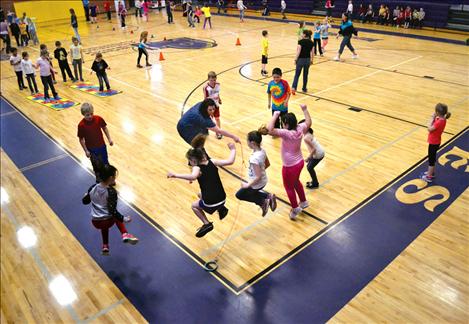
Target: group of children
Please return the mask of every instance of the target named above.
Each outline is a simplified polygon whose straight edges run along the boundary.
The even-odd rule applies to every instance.
[[[398,27],[411,28],[422,28],[425,16],[425,12],[422,7],[419,11],[415,8],[413,9],[409,6],[406,7],[402,6],[397,6],[393,11],[386,5],[382,4],[379,9],[376,16],[371,4],[366,7],[362,4],[359,9],[359,18],[361,21],[363,23],[376,21],[377,24],[386,25],[390,25]],[[375,15],[377,18],[375,19]]]
[[[55,89],[54,84],[56,84],[55,75],[57,72],[53,67],[53,62],[46,45],[41,43],[40,48],[40,56],[34,65],[30,59],[28,52],[23,51],[20,58],[17,48],[12,48],[12,54],[10,58],[10,62],[16,74],[19,88],[21,90],[28,88],[24,85],[23,75],[26,77],[31,94],[34,95],[39,93],[35,77],[35,70],[40,69],[40,77],[44,87],[44,99],[46,103],[50,101],[49,90],[51,90],[55,101],[60,99]],[[54,58],[57,59],[64,82],[67,82],[67,74],[73,83],[79,80],[83,82],[83,75],[82,66],[84,59],[82,47],[76,37],[72,37],[72,44],[70,47],[70,52],[75,75],[73,75],[68,62],[68,54],[65,48],[63,48],[60,41],[55,42]],[[111,89],[107,75],[106,70],[111,69],[104,60],[101,53],[97,53],[91,68],[92,72],[96,73],[99,83],[99,91],[104,91],[104,83],[108,91]]]

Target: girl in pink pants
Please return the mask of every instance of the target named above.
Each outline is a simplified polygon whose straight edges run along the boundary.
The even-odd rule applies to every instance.
[[[267,126],[270,135],[282,137],[281,151],[282,163],[283,163],[282,172],[283,183],[289,199],[292,209],[290,213],[290,219],[294,220],[302,210],[308,207],[303,186],[299,179],[302,170],[304,166],[304,162],[301,150],[301,144],[303,136],[311,126],[311,119],[306,105],[300,105],[306,119],[304,123],[298,124],[296,117],[293,113],[288,113],[282,116],[282,122],[283,128],[274,128],[275,123],[281,112],[275,112]],[[297,194],[299,198],[300,202],[298,205]]]

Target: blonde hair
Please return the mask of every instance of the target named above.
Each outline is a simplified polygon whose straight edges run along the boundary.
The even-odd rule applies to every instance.
[[[142,32],[140,36],[140,40],[141,42],[144,38],[146,40],[148,36],[148,31],[142,31]]]
[[[93,113],[94,111],[94,109],[91,103],[86,103],[86,102],[82,104],[81,109],[81,113],[83,116],[89,113]]]
[[[440,116],[444,116],[447,119],[449,119],[451,115],[452,114],[448,111],[448,107],[447,105],[442,103],[438,103],[435,108],[435,112]]]
[[[208,74],[208,79],[215,78],[217,78],[217,76],[216,72],[212,71],[211,70]]]

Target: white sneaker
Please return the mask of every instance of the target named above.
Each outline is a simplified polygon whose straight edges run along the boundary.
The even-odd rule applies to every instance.
[[[299,207],[292,209],[289,216],[291,220],[295,220],[299,213],[301,213],[302,209]]]
[[[123,222],[126,223],[131,222],[132,218],[131,220],[131,217],[126,215],[126,216],[123,217]]]
[[[309,207],[309,205],[308,201],[303,201],[305,202],[300,202],[299,206],[301,209],[305,209]]]
[[[352,55],[352,59],[358,59],[358,55],[354,54]]]
[[[332,59],[335,61],[339,61],[340,60],[339,56],[336,56]]]

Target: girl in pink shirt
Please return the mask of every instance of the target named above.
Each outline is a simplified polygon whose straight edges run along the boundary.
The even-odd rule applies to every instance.
[[[303,136],[311,126],[311,119],[306,105],[300,105],[306,119],[304,123],[298,124],[296,117],[293,113],[286,113],[282,118],[283,129],[278,128],[274,128],[275,123],[280,114],[280,111],[275,111],[272,118],[267,126],[270,135],[282,137],[281,151],[282,163],[283,163],[282,172],[283,183],[289,199],[292,209],[290,213],[290,219],[294,220],[301,211],[309,206],[305,196],[304,188],[299,178],[302,170],[304,166],[304,162],[301,150],[301,144]],[[299,205],[296,197],[297,193],[300,200]]]

